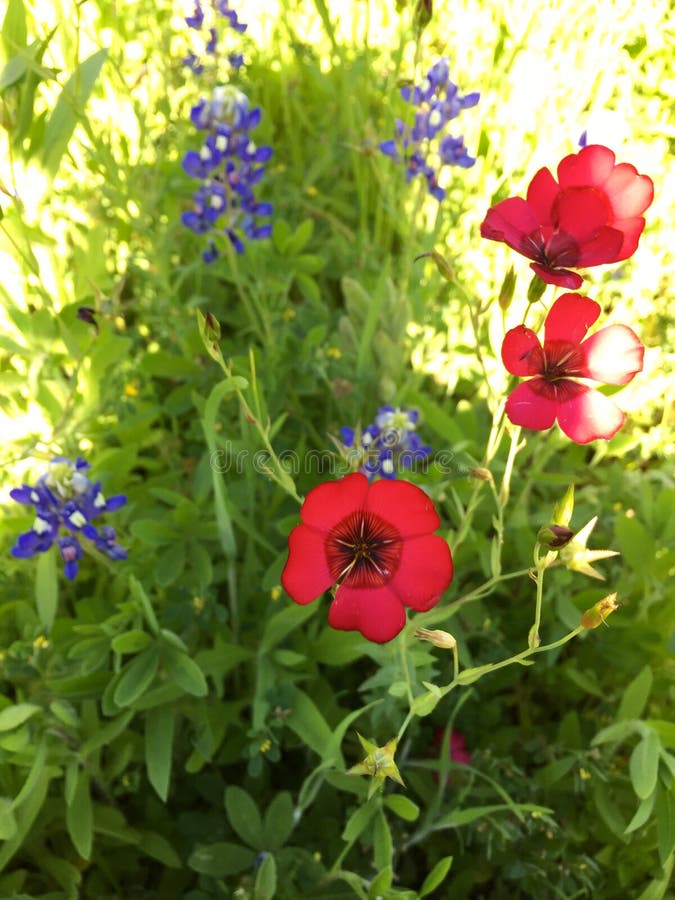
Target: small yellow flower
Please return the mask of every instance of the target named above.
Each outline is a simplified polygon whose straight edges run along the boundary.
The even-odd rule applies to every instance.
[[[282,591],[281,586],[274,586],[270,592],[270,596],[272,601],[277,601],[281,597]]]
[[[267,753],[272,747],[272,743],[270,739],[266,739],[260,744],[259,751],[263,754]]]
[[[138,389],[138,381],[128,383],[124,385],[124,393],[126,396],[133,397],[137,396],[139,392]]]
[[[33,647],[39,649],[43,649],[49,646],[49,640],[43,635],[39,635],[33,642]]]
[[[580,767],[579,772],[579,774],[582,780],[589,780],[591,777],[591,773],[586,769],[582,767]]]
[[[192,600],[192,605],[195,611],[199,613],[205,608],[206,602],[202,597],[196,596]]]
[[[337,360],[341,358],[342,354],[339,348],[335,347],[330,347],[326,349],[326,356]]]
[[[313,197],[317,196],[318,192],[318,190],[312,185],[305,187],[305,191],[308,196]]]
[[[290,321],[296,317],[296,311],[291,307],[287,307],[281,312],[282,318],[286,321]]]

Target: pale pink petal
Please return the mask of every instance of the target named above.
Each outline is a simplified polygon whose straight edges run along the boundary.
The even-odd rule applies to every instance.
[[[654,189],[652,180],[647,176],[638,174],[636,168],[628,163],[621,163],[615,167],[603,188],[607,195],[616,219],[632,218],[641,215],[653,201]]]
[[[507,399],[505,410],[508,417],[512,423],[533,430],[546,430],[552,426],[556,418],[558,406],[555,393],[552,385],[540,378],[536,377],[517,386]]]
[[[585,444],[597,439],[609,440],[621,427],[625,420],[625,415],[610,398],[584,385],[577,384],[576,388],[582,388],[558,407],[558,422],[562,430],[570,439],[579,444]]]
[[[579,186],[591,186],[602,187],[610,176],[613,170],[615,162],[615,155],[610,149],[600,145],[589,145],[576,154],[565,157],[560,163],[557,170],[558,178],[561,188],[567,188]]]
[[[295,527],[288,536],[289,555],[281,576],[282,586],[295,602],[304,605],[316,599],[333,584],[334,579],[329,570],[324,544],[324,538],[312,529],[302,524]]]
[[[635,333],[626,325],[612,325],[599,330],[582,343],[580,348],[585,357],[585,369],[579,373],[584,377],[588,377],[607,384],[620,385],[626,384],[632,380],[636,373],[643,371],[644,347]]]
[[[385,586],[377,589],[351,588],[341,585],[329,609],[328,622],[331,627],[340,630],[357,630],[365,637],[373,642],[384,643],[394,638],[404,628],[406,621],[406,613],[401,601]]]
[[[579,343],[585,335],[588,329],[598,318],[601,308],[596,302],[585,296],[575,293],[565,293],[555,300],[547,316],[545,323],[545,334],[544,351],[548,342],[555,341],[563,341],[573,343]]]
[[[543,371],[544,365],[543,351],[536,333],[525,326],[521,325],[508,331],[504,339],[501,350],[502,360],[507,370],[512,374],[518,376],[527,376],[539,374]]]
[[[645,226],[645,220],[641,217],[623,219],[615,223],[615,228],[620,229],[623,236],[623,242],[620,249],[615,256],[612,261],[620,261],[628,258],[633,255],[638,245],[639,239]]]

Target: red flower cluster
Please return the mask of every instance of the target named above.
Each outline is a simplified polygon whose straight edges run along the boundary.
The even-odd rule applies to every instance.
[[[582,277],[568,269],[606,264],[626,259],[634,253],[645,224],[642,214],[653,200],[653,183],[648,176],[638,174],[634,166],[627,163],[616,164],[614,152],[604,146],[589,145],[576,154],[565,157],[557,167],[558,183],[547,167],[540,169],[529,185],[526,198],[512,197],[499,202],[489,210],[481,226],[481,236],[493,240],[502,241],[531,260],[531,267],[544,282],[575,290],[582,284]]]
[[[406,621],[405,606],[423,612],[434,607],[452,580],[453,564],[448,543],[434,533],[441,523],[432,502],[421,489],[408,482],[382,480],[371,485],[361,473],[354,473],[334,482],[321,483],[307,495],[300,512],[302,523],[294,528],[289,537],[289,556],[281,577],[283,587],[296,603],[305,604],[314,600],[333,585],[337,585],[328,618],[330,626],[342,630],[357,630],[372,642],[385,643],[402,631]]]
[[[508,371],[517,376],[534,376],[518,386],[510,395],[506,404],[506,413],[513,423],[534,430],[548,429],[557,420],[564,433],[576,443],[583,444],[599,438],[610,439],[624,423],[625,415],[611,399],[575,379],[584,378],[615,385],[627,384],[643,366],[644,347],[631,329],[623,325],[612,325],[601,329],[584,341],[584,335],[600,314],[600,306],[594,301],[578,294],[565,293],[554,302],[545,320],[543,348],[534,331],[522,325],[510,330],[505,337],[502,348],[502,359]]]

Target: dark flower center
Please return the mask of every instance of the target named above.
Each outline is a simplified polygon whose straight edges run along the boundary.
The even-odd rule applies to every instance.
[[[581,251],[576,241],[567,233],[555,230],[546,241],[540,228],[523,237],[521,244],[521,251],[531,259],[548,268],[555,268],[576,265]]]
[[[375,514],[359,510],[340,521],[330,532],[325,543],[329,570],[334,579],[352,588],[375,588],[386,584],[394,575],[399,565],[402,549],[402,539],[397,530],[390,524]]]
[[[562,378],[581,377],[585,366],[585,355],[580,345],[567,341],[554,341],[545,342],[543,354],[543,364],[541,376],[551,383]]]

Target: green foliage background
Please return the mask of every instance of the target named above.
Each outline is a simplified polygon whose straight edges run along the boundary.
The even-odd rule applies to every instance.
[[[0,420],[3,504],[0,510],[0,897],[181,898],[517,897],[672,898],[675,833],[674,498],[672,444],[673,123],[672,14],[667,4],[610,0],[435,3],[429,27],[416,35],[413,2],[266,2],[239,4],[246,64],[237,82],[264,114],[255,140],[275,148],[260,194],[275,204],[274,237],[205,267],[202,242],[179,224],[194,188],[179,161],[197,142],[188,113],[206,87],[180,64],[191,35],[169,0],[130,2],[9,0],[2,24],[0,203]],[[601,564],[607,586],[556,568],[546,589],[543,628],[551,643],[576,626],[581,612],[615,589],[622,605],[609,622],[530,666],[505,668],[462,689],[415,718],[396,753],[404,781],[367,800],[368,783],[344,772],[363,757],[355,729],[384,746],[407,714],[406,677],[419,697],[425,682],[448,681],[447,657],[409,639],[406,653],[326,628],[324,601],[298,608],[278,589],[297,505],[275,478],[260,472],[266,438],[279,454],[326,450],[342,424],[367,423],[385,401],[421,410],[420,434],[456,464],[418,478],[436,501],[457,570],[439,623],[457,638],[462,666],[481,666],[519,651],[531,622],[534,588],[527,577],[497,582],[503,571],[528,569],[537,532],[570,482],[576,483],[575,527],[598,515],[594,546],[616,548],[623,555]],[[508,386],[498,353],[504,329],[521,322],[530,268],[505,247],[480,240],[478,227],[490,203],[523,191],[535,171],[575,151],[579,133],[608,109],[616,113],[604,142],[656,182],[639,251],[622,266],[590,272],[584,286],[612,322],[630,323],[647,346],[645,371],[620,393],[628,424],[611,442],[578,448],[556,432],[530,435],[517,460],[503,535],[495,524],[489,493],[465,474],[482,461],[493,410]],[[54,554],[14,561],[8,550],[32,521],[7,493],[59,454],[88,457],[106,492],[130,497],[113,522],[130,554],[126,564],[86,559],[74,585],[63,580]],[[424,74],[439,55],[450,56],[452,79],[482,100],[457,121],[477,165],[453,173],[441,207],[376,150],[403,110],[397,87]],[[205,351],[196,311],[217,317],[229,380]],[[451,763],[433,740],[451,727],[463,732],[472,765]],[[515,302],[505,314],[492,302],[511,263],[519,276]],[[301,496],[327,474],[290,470]],[[435,248],[453,269],[450,281],[425,257]],[[96,309],[98,333],[75,315],[81,305]],[[211,463],[247,451],[245,462],[221,472]],[[497,480],[507,467],[507,440],[491,464]],[[493,578],[491,596],[468,595]]]

